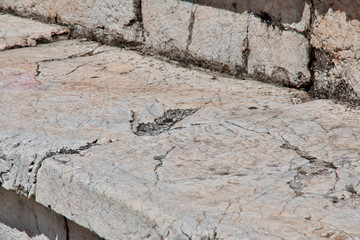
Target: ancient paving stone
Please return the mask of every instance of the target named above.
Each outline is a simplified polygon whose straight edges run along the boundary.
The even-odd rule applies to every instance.
[[[0,13],[0,51],[2,50],[14,48],[19,47],[32,46],[36,46],[38,43],[51,42],[55,39],[59,38],[67,38],[68,30],[64,27],[59,27],[61,26],[43,24],[32,20],[24,21],[22,18],[4,14]]]
[[[359,161],[360,137],[359,110],[347,108],[327,100],[313,100],[303,91],[272,86],[264,83],[229,78],[212,73],[182,67],[134,52],[81,40],[72,40],[40,45],[34,48],[13,49],[0,52],[1,71],[0,106],[0,186],[33,198],[38,202],[106,239],[158,239],[162,237],[166,239],[253,239],[276,238],[319,239],[323,237],[356,239],[360,237],[360,178]]]

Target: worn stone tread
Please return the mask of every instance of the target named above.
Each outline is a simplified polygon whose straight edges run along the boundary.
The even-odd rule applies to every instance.
[[[182,67],[131,51],[107,46],[84,40],[65,40],[29,48],[10,49],[0,52],[0,186],[28,196],[34,196],[36,201],[106,239],[320,239],[324,237],[335,239],[358,239],[360,235],[360,153],[360,111],[325,100],[312,100],[305,92],[247,80],[234,79],[212,73]]]

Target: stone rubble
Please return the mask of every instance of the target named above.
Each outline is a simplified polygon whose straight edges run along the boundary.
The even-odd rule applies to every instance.
[[[325,237],[332,239],[360,239],[360,110],[337,104],[329,100],[313,100],[306,92],[288,88],[282,88],[254,81],[230,78],[216,73],[181,67],[177,64],[163,61],[131,51],[84,40],[62,40],[33,47],[9,49],[12,43],[5,38],[5,51],[0,52],[0,174],[1,191],[16,191],[21,199],[25,196],[46,207],[47,211],[58,214],[106,239],[321,239]],[[40,32],[45,34],[53,32],[53,26],[42,25]],[[64,233],[60,219],[60,226],[46,231]],[[1,211],[2,220],[13,215]],[[18,36],[26,36],[26,27]],[[24,26],[31,26],[28,21],[24,19]],[[32,218],[39,219],[38,212]],[[64,239],[69,238],[65,230]]]

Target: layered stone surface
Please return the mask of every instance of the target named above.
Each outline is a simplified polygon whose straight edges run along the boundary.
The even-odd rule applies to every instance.
[[[129,46],[150,54],[160,54],[174,59],[242,77],[251,77],[258,80],[298,88],[311,89],[313,96],[320,98],[332,98],[358,105],[360,101],[359,73],[359,11],[360,7],[358,1],[341,1],[337,0],[315,1],[298,0],[294,1],[264,0],[227,0],[223,1],[213,0],[128,0],[119,2],[94,0],[84,1],[44,1],[34,0],[19,1],[1,0],[0,9],[25,16],[37,17],[43,20],[69,25],[73,34],[113,45]]]
[[[320,239],[324,237],[335,239],[355,239],[360,237],[360,173],[359,169],[360,127],[359,122],[360,112],[326,100],[313,100],[303,91],[277,87],[255,81],[234,79],[213,73],[182,67],[131,51],[102,45],[87,40],[67,40],[33,47],[12,49],[0,52],[0,170],[1,194],[12,190],[36,200],[27,206],[40,203],[44,206],[41,211],[55,212],[69,220],[68,230],[77,229],[70,221],[89,229],[98,235],[82,235],[84,239],[101,237],[107,239],[254,239],[273,238]],[[58,230],[50,229],[60,236],[69,236],[60,217]],[[1,222],[11,222],[10,214],[4,214],[4,209]],[[38,232],[43,228],[47,225],[38,225]],[[0,196],[17,196],[13,193]]]

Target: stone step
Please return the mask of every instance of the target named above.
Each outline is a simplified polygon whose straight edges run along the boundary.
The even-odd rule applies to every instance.
[[[53,212],[95,233],[103,239],[320,239],[324,237],[336,239],[358,239],[360,235],[360,141],[359,110],[348,108],[328,100],[312,100],[305,91],[278,87],[254,81],[230,78],[215,73],[188,68],[130,51],[80,39],[72,40],[52,39],[53,43],[14,49],[5,34],[5,51],[0,52],[0,179],[3,192],[16,191],[20,198],[24,195]],[[52,26],[41,25],[41,30],[45,35],[54,31]],[[31,26],[30,20],[22,19],[24,26]],[[28,35],[14,30],[20,39]]]

